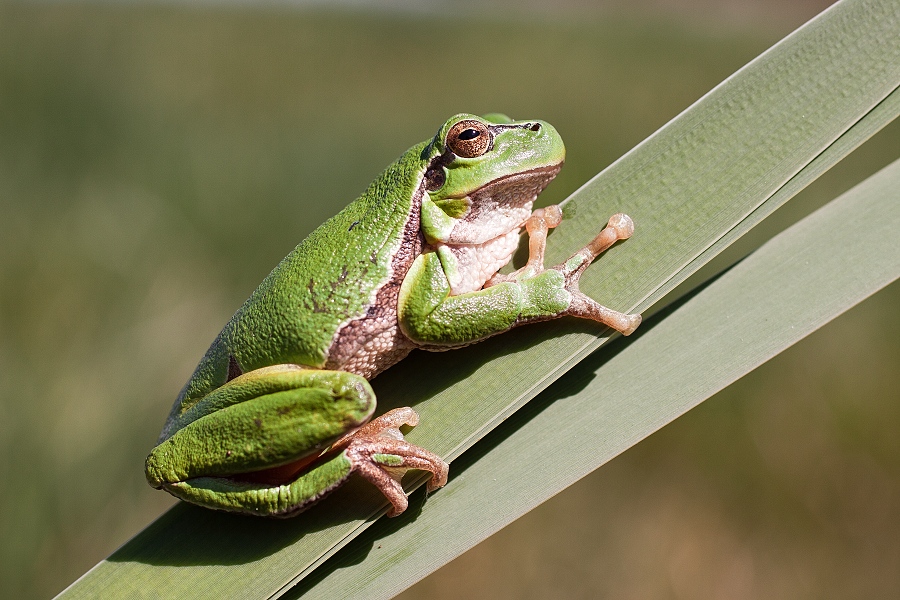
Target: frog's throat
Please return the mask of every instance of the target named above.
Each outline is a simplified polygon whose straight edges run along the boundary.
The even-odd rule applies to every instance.
[[[487,281],[511,260],[520,243],[520,229],[531,215],[534,201],[561,168],[561,163],[498,178],[470,194],[466,211],[456,219],[444,242],[436,242],[434,246],[439,255],[451,288],[451,296],[480,290]]]
[[[455,219],[452,228],[444,238],[437,240],[453,246],[468,245],[480,245],[522,227],[531,214],[534,201],[561,169],[562,163],[551,165],[500,177],[469,193],[467,197],[468,207],[466,211]]]

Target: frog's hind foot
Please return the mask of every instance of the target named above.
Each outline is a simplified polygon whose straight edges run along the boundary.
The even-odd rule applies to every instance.
[[[403,425],[415,426],[418,422],[418,415],[410,408],[399,408],[391,411],[373,420],[340,441],[336,445],[347,444],[343,454],[350,460],[353,469],[378,488],[393,505],[386,515],[390,517],[399,515],[407,509],[408,501],[400,481],[405,473],[412,468],[432,472],[432,477],[427,486],[429,492],[446,485],[449,467],[446,462],[433,453],[405,441],[399,428]]]

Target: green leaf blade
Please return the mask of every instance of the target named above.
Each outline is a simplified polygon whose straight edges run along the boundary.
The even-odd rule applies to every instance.
[[[900,222],[900,164],[899,160],[823,208],[786,230],[623,348],[609,348],[584,361],[485,439],[477,457],[465,457],[466,471],[450,480],[445,493],[435,495],[414,519],[401,517],[401,523],[381,522],[344,549],[286,597],[390,598],[733,382],[859,302],[900,277],[900,246],[895,241]]]
[[[577,240],[590,235],[590,224],[604,219],[617,210],[627,210],[635,220],[638,232],[628,245],[641,247],[615,254],[602,262],[605,276],[584,286],[584,290],[617,306],[646,306],[645,302],[630,304],[633,298],[659,298],[658,288],[668,286],[672,273],[684,274],[688,265],[735,225],[739,224],[895,90],[900,82],[900,16],[895,2],[840,2],[758,57],[580,189],[572,198],[578,203],[579,219],[571,224]]]

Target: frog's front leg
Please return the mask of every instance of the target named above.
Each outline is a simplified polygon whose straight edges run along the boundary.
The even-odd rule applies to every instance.
[[[533,276],[544,270],[544,258],[549,230],[558,226],[562,220],[562,208],[558,205],[549,205],[551,206],[534,210],[526,222],[525,227],[529,237],[529,257],[526,265],[509,275],[505,275],[498,272],[483,287],[489,287],[505,281],[515,281],[519,278]]]
[[[415,425],[419,417],[410,409],[397,409],[366,424],[375,408],[375,396],[365,378],[345,372],[304,369],[295,365],[279,365],[252,371],[235,378],[198,401],[175,419],[175,432],[155,447],[146,461],[147,481],[183,499],[211,508],[275,516],[289,516],[303,510],[357,472],[380,488],[392,503],[391,515],[400,513],[406,506],[406,496],[396,480],[409,468],[423,469],[434,473],[429,490],[445,484],[448,466],[438,456],[403,441],[399,428],[403,424]]]
[[[559,224],[562,215],[558,206],[536,211],[526,222],[529,239],[530,256],[527,265],[510,275],[494,275],[481,290],[452,296],[447,274],[456,266],[442,263],[453,259],[450,253],[428,252],[416,258],[401,287],[398,311],[401,328],[408,337],[426,347],[450,347],[468,344],[501,332],[523,323],[545,320],[569,315],[598,321],[626,335],[632,333],[642,321],[640,315],[628,315],[606,308],[578,290],[578,279],[593,259],[620,239],[627,239],[633,232],[633,222],[624,214],[614,215],[596,238],[561,264],[548,269],[542,267],[548,229]]]
[[[630,238],[634,231],[634,223],[628,215],[618,212],[610,218],[606,227],[587,245],[560,264],[551,268],[565,275],[566,288],[572,295],[571,304],[564,314],[593,320],[604,324],[627,336],[634,332],[641,322],[641,316],[637,314],[626,314],[609,309],[582,293],[578,288],[578,283],[582,274],[595,258],[618,241]]]

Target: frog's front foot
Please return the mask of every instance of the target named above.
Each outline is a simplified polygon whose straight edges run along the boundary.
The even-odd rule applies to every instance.
[[[565,276],[566,288],[572,295],[571,304],[565,314],[595,320],[611,327],[626,336],[634,332],[643,320],[639,314],[626,314],[615,311],[601,305],[578,290],[578,283],[582,274],[595,258],[618,241],[628,239],[634,233],[634,224],[632,219],[624,213],[617,213],[610,218],[606,227],[586,246],[574,254],[562,264],[553,267]]]
[[[406,510],[409,502],[400,482],[403,476],[410,468],[432,472],[432,477],[427,486],[429,493],[446,485],[449,467],[446,462],[433,453],[405,441],[399,427],[404,425],[415,426],[420,418],[413,409],[407,407],[392,410],[373,420],[337,442],[334,447],[345,446],[344,454],[351,463],[353,469],[378,488],[393,506],[386,514],[390,517],[397,516]]]
[[[634,223],[630,217],[622,213],[617,213],[610,218],[606,227],[587,245],[560,264],[546,270],[556,271],[564,277],[563,286],[570,296],[567,308],[554,316],[569,315],[593,320],[604,324],[627,336],[634,332],[641,322],[641,315],[620,313],[603,306],[581,292],[578,286],[580,277],[595,258],[618,241],[628,239],[634,233]],[[529,261],[523,268],[508,276],[496,276],[488,285],[503,281],[525,278],[534,278],[544,272],[543,262],[548,230],[557,226],[561,223],[562,211],[558,206],[553,205],[543,209],[536,210],[526,223],[526,229],[529,235]],[[537,320],[547,317],[537,315]]]

